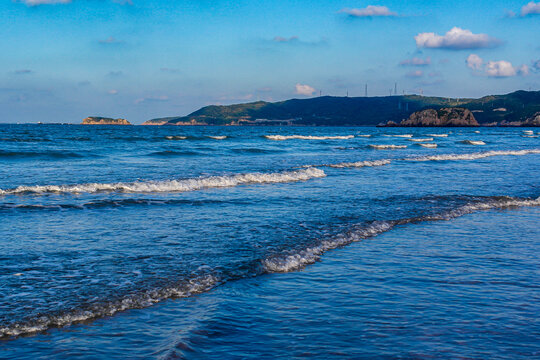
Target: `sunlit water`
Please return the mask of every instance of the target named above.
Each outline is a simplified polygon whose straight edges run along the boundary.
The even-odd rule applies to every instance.
[[[0,125],[0,358],[147,358],[254,358],[291,357],[346,358],[357,357],[450,358],[530,358],[539,356],[540,246],[540,139],[519,129],[425,129],[226,127],[146,127],[23,125]]]

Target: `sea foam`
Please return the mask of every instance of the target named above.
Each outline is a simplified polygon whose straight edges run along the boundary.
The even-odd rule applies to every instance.
[[[382,145],[370,144],[369,147],[380,150],[397,149],[403,149],[408,147],[405,145]]]
[[[174,180],[122,183],[93,183],[69,185],[50,185],[20,186],[16,188],[4,190],[0,189],[0,195],[20,194],[29,193],[37,194],[56,193],[86,193],[109,192],[138,193],[167,192],[184,192],[200,190],[208,188],[220,188],[251,184],[280,183],[303,181],[315,178],[326,177],[325,171],[311,167],[305,169],[272,173],[249,173],[226,176],[216,176]]]
[[[280,141],[293,139],[308,140],[345,140],[354,138],[354,135],[338,136],[316,136],[294,135],[265,135],[264,137],[270,140]]]
[[[491,151],[474,153],[458,154],[447,154],[424,156],[408,158],[402,159],[408,161],[434,161],[457,160],[473,160],[480,159],[493,156],[519,156],[531,154],[540,154],[540,149],[530,149],[528,150],[506,151]]]

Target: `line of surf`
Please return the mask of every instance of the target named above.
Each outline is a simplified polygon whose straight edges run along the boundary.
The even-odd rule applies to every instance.
[[[201,190],[211,188],[219,188],[232,187],[240,185],[296,182],[325,177],[326,175],[323,170],[309,167],[304,169],[271,173],[248,173],[225,176],[217,176],[161,181],[102,183],[92,183],[68,185],[48,185],[20,186],[12,189],[0,190],[0,195],[27,194],[68,193],[88,193],[111,192],[134,193],[173,192],[185,192]]]

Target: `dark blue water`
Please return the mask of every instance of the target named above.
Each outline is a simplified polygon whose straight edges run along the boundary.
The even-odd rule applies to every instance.
[[[521,129],[428,129],[221,127],[139,127],[34,125],[0,125],[0,357],[11,358],[176,358],[305,358],[397,357],[410,358],[531,358],[540,356],[539,289],[540,138]]]

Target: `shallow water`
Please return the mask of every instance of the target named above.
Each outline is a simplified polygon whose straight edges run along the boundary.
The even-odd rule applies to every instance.
[[[0,256],[0,348],[7,358],[90,357],[96,353],[156,357],[180,356],[209,358],[282,356],[337,358],[356,356],[451,357],[529,358],[539,355],[531,337],[538,336],[540,326],[534,316],[540,295],[538,287],[538,231],[540,184],[540,145],[538,138],[522,138],[522,129],[428,129],[221,127],[141,127],[26,125],[0,125]],[[399,295],[404,291],[413,299],[416,293],[422,302],[399,303]],[[431,138],[438,148],[425,148],[410,140]],[[197,333],[199,325],[205,321],[218,327]],[[395,251],[414,245],[416,250],[403,254]],[[478,336],[493,345],[479,348]],[[522,284],[511,289],[499,281]],[[309,319],[311,309],[325,309],[314,313],[318,318]],[[485,260],[502,255],[504,260],[491,262]],[[289,325],[277,321],[284,313]],[[493,333],[480,331],[483,327],[493,328]]]

